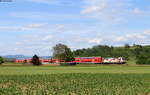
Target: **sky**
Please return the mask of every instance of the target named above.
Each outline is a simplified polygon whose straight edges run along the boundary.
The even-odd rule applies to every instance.
[[[28,55],[33,56],[31,55],[37,54],[41,56],[47,56],[52,54],[52,47],[59,43],[65,44],[73,50],[91,47],[95,45],[105,45],[122,46],[127,43],[131,45],[133,44],[150,45],[150,0],[12,0],[12,2],[0,2],[0,55],[10,55],[21,54]]]

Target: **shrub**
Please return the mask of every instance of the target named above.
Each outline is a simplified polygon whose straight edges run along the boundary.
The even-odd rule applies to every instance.
[[[150,57],[148,60],[147,58],[146,64],[149,64],[150,66]]]
[[[36,55],[34,55],[31,62],[33,65],[42,65],[40,61],[38,56]]]
[[[150,55],[145,53],[143,54],[138,55],[136,59],[137,59],[137,62],[135,63],[140,64],[150,64],[150,58],[149,60],[150,56]]]
[[[4,59],[0,56],[0,64],[4,63]]]

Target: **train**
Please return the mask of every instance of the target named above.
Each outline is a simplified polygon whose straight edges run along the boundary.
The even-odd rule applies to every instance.
[[[77,57],[76,59],[75,57],[75,62],[79,64],[83,63],[84,64],[88,63],[99,64],[125,64],[126,62],[126,61],[123,57],[111,58],[95,57]]]
[[[116,57],[110,58],[96,57],[75,57],[73,61],[69,62],[66,62],[62,60],[50,58],[41,58],[39,59],[41,63],[45,64],[54,63],[59,63],[57,64],[62,63],[69,63],[84,64],[126,64],[126,60],[122,57]],[[14,62],[19,63],[26,63],[24,62],[28,63],[32,63],[31,62],[32,59],[16,59],[16,61]]]

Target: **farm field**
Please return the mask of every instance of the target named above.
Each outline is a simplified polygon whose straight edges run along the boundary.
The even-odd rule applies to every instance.
[[[87,65],[67,66],[41,66],[39,67],[35,66],[13,65],[15,66],[3,65],[1,66],[0,67],[0,95],[150,95],[150,66],[139,66],[117,65]]]

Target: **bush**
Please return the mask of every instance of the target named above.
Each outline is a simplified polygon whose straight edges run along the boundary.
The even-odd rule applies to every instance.
[[[137,56],[137,62],[135,63],[140,64],[150,64],[150,58],[149,60],[150,56],[150,55],[145,53],[143,54],[141,54]]]
[[[36,55],[34,55],[31,62],[32,62],[33,65],[42,65],[40,61],[38,56]]]
[[[147,59],[146,64],[149,64],[150,66],[150,59]]]
[[[4,63],[4,59],[0,56],[0,64]]]

